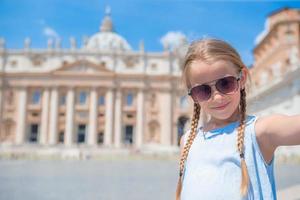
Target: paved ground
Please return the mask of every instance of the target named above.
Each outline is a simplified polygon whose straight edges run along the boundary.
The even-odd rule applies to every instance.
[[[174,193],[177,180],[177,161],[173,160],[149,159],[132,159],[120,158],[116,160],[87,160],[77,161],[39,160],[41,161],[19,160],[12,161],[4,160],[0,161],[0,200],[64,200],[68,199],[77,200],[114,200],[118,199],[127,200],[154,200],[165,200],[174,199]],[[275,169],[278,193],[278,199],[291,200],[300,199],[300,164],[278,164]]]

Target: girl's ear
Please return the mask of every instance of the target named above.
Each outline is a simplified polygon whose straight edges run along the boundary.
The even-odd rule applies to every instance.
[[[240,81],[241,85],[240,83],[241,89],[244,89],[246,84],[247,78],[247,73],[248,73],[246,69],[243,68],[242,71],[242,76]]]

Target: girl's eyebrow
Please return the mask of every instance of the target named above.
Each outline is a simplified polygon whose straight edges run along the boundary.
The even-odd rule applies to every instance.
[[[211,81],[206,82],[198,84],[194,84],[197,85],[199,85],[211,83],[223,78],[230,76],[234,76],[237,77],[235,75],[229,74],[225,74],[225,75]]]

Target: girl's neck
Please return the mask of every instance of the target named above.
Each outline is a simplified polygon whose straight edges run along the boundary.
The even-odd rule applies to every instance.
[[[218,128],[225,126],[230,123],[235,122],[240,120],[240,114],[239,109],[236,109],[236,110],[228,119],[222,120],[215,118],[212,117],[207,123],[203,125],[203,129],[207,131],[208,130],[210,130]]]

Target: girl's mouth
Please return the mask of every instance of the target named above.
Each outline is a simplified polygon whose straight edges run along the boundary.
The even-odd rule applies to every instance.
[[[222,110],[230,103],[227,103],[221,106],[212,108],[213,109]]]

